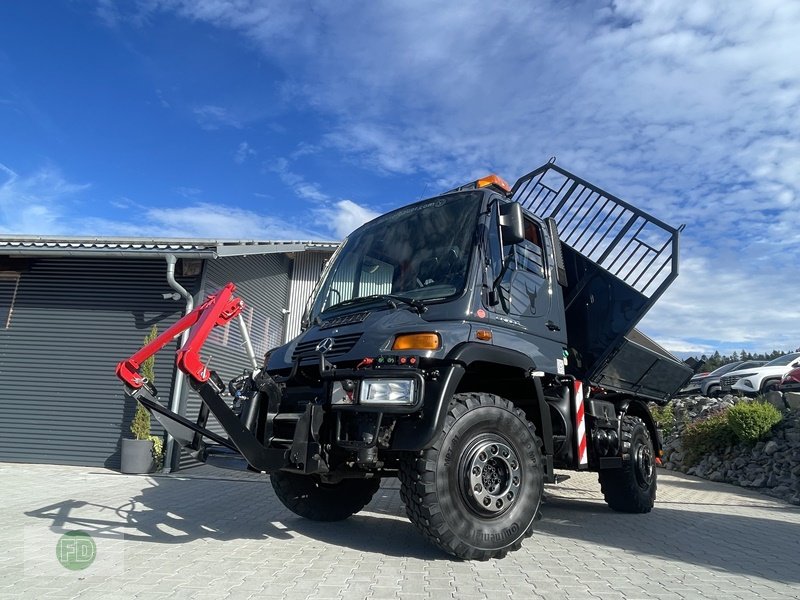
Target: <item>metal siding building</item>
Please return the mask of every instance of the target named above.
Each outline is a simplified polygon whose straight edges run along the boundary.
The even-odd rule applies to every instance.
[[[230,280],[237,284],[237,294],[245,300],[244,318],[249,325],[257,357],[282,342],[288,331],[284,323],[286,316],[302,310],[289,305],[289,294],[310,284],[303,278],[296,287],[291,279],[293,263],[304,260],[307,251],[320,264],[337,247],[335,243],[289,242],[220,242],[205,240],[106,240],[0,237],[0,456],[0,461],[72,464],[119,468],[119,438],[127,435],[136,404],[124,397],[121,384],[113,374],[117,362],[136,351],[154,323],[162,332],[184,315],[185,303],[170,286],[166,278],[168,254],[177,257],[176,281],[192,295],[196,304]],[[248,363],[236,325],[216,330],[203,355],[225,380],[239,374]],[[177,342],[164,349],[155,360],[156,383],[162,403],[169,404],[176,375],[172,351],[178,347]],[[184,386],[182,414],[196,415],[198,398]],[[163,433],[153,420],[153,434]]]
[[[284,341],[288,341],[300,334],[302,315],[306,305],[320,276],[326,261],[331,257],[331,252],[318,252],[309,250],[295,257],[290,285],[288,313]]]
[[[238,296],[246,301],[242,316],[247,326],[256,358],[259,364],[267,350],[282,343],[287,302],[291,261],[286,255],[280,254],[256,255],[218,259],[207,264],[204,280],[204,296],[217,292],[230,280],[236,283]],[[210,366],[226,382],[239,375],[250,364],[238,324],[235,320],[222,328],[214,328],[204,348],[204,356],[210,357]],[[194,421],[197,417],[201,402],[199,395],[191,389],[184,401],[185,409],[180,411]],[[225,434],[214,417],[210,414],[207,428],[217,433]],[[197,463],[184,451],[181,456],[180,466],[184,468]]]

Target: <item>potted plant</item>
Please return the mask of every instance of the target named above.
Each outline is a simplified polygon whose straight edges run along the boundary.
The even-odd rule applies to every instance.
[[[135,438],[123,438],[121,448],[121,472],[126,473],[137,474],[148,473],[161,468],[163,460],[163,440],[158,436],[151,435],[151,415],[138,400],[136,410],[130,429]],[[154,358],[152,355],[141,364],[141,375],[150,382],[154,382]],[[157,327],[154,325],[144,341],[145,345],[156,339],[158,335]]]

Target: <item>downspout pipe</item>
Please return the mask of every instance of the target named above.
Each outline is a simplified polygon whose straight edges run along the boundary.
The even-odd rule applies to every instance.
[[[170,287],[186,300],[184,315],[190,313],[194,307],[194,300],[191,294],[175,280],[175,271],[177,260],[175,255],[170,254],[166,256],[167,268],[167,281]],[[175,378],[168,410],[177,413],[179,409],[185,383],[185,376],[179,369],[175,369]],[[174,440],[172,436],[167,433],[165,448],[164,472],[170,472],[172,467],[174,446]],[[180,343],[181,347],[186,343],[189,335],[189,330],[185,330],[182,335]]]

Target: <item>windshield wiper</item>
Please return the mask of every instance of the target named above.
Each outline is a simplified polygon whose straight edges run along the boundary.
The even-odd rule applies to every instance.
[[[386,302],[393,308],[397,308],[398,302],[415,308],[418,314],[426,312],[428,307],[420,300],[392,294],[373,294],[375,295],[364,296],[347,300],[331,306],[328,310],[348,306],[366,301],[378,300],[382,300]]]
[[[392,304],[392,308],[396,308],[395,302],[400,302],[408,305],[416,309],[419,315],[427,311],[427,307],[422,300],[410,298],[402,296],[389,294],[376,295]]]

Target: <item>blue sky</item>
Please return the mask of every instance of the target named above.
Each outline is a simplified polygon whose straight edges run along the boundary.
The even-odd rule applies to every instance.
[[[511,181],[555,155],[563,166],[676,225],[683,224],[681,276],[642,324],[643,330],[676,352],[794,349],[800,346],[800,230],[798,216],[800,181],[800,4],[774,0],[755,3],[642,1],[594,2],[475,2],[259,2],[243,0],[148,0],[125,2],[79,0],[44,3],[0,2],[0,234],[284,239],[338,239],[374,215],[494,171]]]

